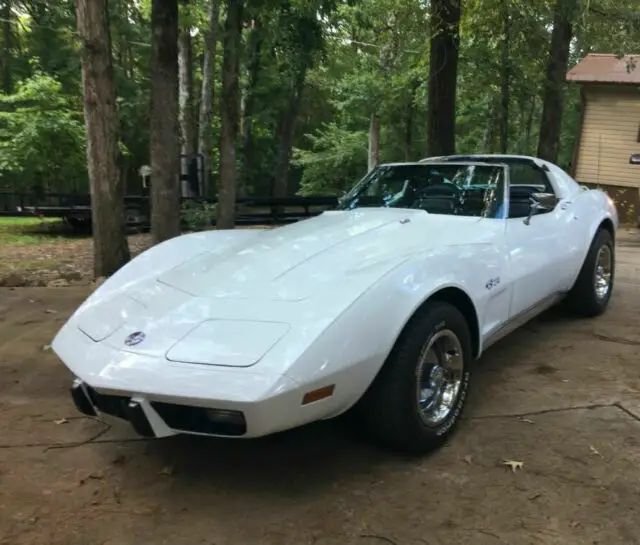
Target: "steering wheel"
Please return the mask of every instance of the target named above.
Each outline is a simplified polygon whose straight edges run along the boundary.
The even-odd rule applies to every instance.
[[[460,198],[462,191],[456,184],[450,181],[444,179],[441,181],[428,186],[423,192],[423,196],[450,196],[456,199]]]

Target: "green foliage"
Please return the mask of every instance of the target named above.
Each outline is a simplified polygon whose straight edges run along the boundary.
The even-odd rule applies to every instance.
[[[216,218],[217,205],[215,204],[197,202],[185,201],[182,206],[181,215],[183,220],[187,225],[189,231],[201,231],[211,227],[212,223],[212,220]]]
[[[19,174],[37,184],[64,188],[68,190],[81,187],[85,182],[86,161],[85,148],[85,137],[83,120],[74,106],[71,99],[63,93],[61,83],[51,76],[36,71],[33,76],[19,83],[14,95],[0,95],[0,173],[5,176]]]
[[[336,194],[350,187],[366,172],[367,158],[367,133],[363,131],[354,132],[342,129],[332,122],[314,135],[307,135],[312,147],[312,150],[294,149],[294,164],[303,169],[303,173],[299,191],[299,195],[329,195]]]
[[[251,157],[246,169],[248,187],[256,195],[268,195],[272,188],[282,121],[291,105],[291,97],[301,79],[305,79],[294,136],[290,193],[323,194],[343,191],[365,174],[367,166],[368,133],[371,114],[376,112],[381,124],[381,161],[417,159],[426,154],[426,108],[429,66],[429,2],[422,0],[247,0],[240,75],[243,105],[252,101]],[[1,65],[9,55],[14,94],[0,96],[0,188],[27,189],[37,185],[52,191],[87,190],[82,109],[82,85],[75,22],[75,3],[70,0],[14,0],[11,43],[0,56]],[[555,0],[463,0],[458,80],[456,149],[460,152],[495,152],[499,145],[501,50],[505,33],[504,10],[508,9],[509,127],[509,153],[536,154],[541,110],[541,100]],[[141,192],[138,168],[149,161],[149,112],[150,0],[109,0],[109,9],[124,171],[128,193]],[[637,0],[581,0],[569,62],[573,65],[588,52],[640,53],[640,11]],[[192,30],[194,53],[194,86],[198,105],[208,0],[192,0],[180,7],[181,25]],[[580,115],[578,88],[567,85],[560,154],[561,166],[569,166]],[[218,159],[221,46],[218,42],[213,124],[212,184],[215,188]],[[257,81],[250,89],[251,43],[257,32],[261,40]],[[243,136],[238,138],[238,165],[243,168]]]

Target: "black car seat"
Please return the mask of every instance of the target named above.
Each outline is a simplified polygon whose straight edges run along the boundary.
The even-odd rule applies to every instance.
[[[525,186],[511,185],[509,191],[509,218],[526,218],[529,214],[531,207],[531,195],[536,192],[536,189],[531,187]]]

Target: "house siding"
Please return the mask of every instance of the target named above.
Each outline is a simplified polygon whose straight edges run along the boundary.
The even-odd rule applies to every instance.
[[[635,86],[594,86],[586,85],[584,89],[585,97],[585,109],[583,113],[582,131],[575,170],[575,177],[580,183],[635,188],[640,188],[640,165],[629,165],[629,156],[633,153],[640,153],[639,133],[640,129],[640,90]]]

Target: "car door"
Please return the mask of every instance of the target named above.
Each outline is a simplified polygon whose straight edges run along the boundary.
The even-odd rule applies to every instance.
[[[543,170],[533,174],[525,171],[526,168],[510,170],[509,209],[506,230],[506,243],[510,264],[510,274],[513,284],[510,312],[512,318],[533,309],[561,291],[563,275],[559,273],[558,267],[563,261],[564,250],[560,227],[564,211],[559,204],[553,210],[538,212],[527,220],[530,207],[529,198],[531,193],[536,191],[555,192]],[[526,175],[518,174],[523,171]]]

